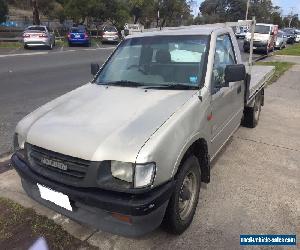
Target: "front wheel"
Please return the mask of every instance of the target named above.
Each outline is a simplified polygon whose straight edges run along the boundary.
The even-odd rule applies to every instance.
[[[198,202],[201,182],[201,172],[198,160],[195,156],[192,155],[184,161],[182,166],[177,175],[176,184],[173,195],[171,197],[166,211],[163,223],[164,227],[170,232],[174,234],[181,234],[188,228],[191,223],[193,219]]]

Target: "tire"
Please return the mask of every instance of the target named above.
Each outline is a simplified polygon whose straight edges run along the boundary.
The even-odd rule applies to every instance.
[[[266,53],[264,54],[268,56],[269,52],[269,51],[268,47],[267,47],[264,53]]]
[[[30,48],[28,46],[24,44],[24,49],[26,50]]]
[[[169,232],[173,234],[181,234],[188,228],[191,223],[193,219],[198,202],[201,183],[201,172],[199,163],[197,158],[193,155],[185,160],[177,175],[176,179],[176,183],[174,191],[170,199],[163,221],[163,227]]]
[[[53,44],[52,43],[48,46],[48,50],[52,50],[53,48]]]
[[[243,122],[242,121],[243,126],[250,128],[254,128],[257,126],[259,119],[261,111],[262,101],[262,97],[261,93],[262,92],[258,93],[255,99],[254,106],[252,107],[245,107],[244,113]]]

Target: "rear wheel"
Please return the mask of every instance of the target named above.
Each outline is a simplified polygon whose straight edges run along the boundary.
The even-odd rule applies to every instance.
[[[191,223],[193,219],[198,202],[200,188],[201,182],[201,172],[198,159],[193,155],[185,160],[178,174],[177,174],[175,190],[169,202],[165,215],[164,219],[163,224],[166,230],[174,234],[181,234],[188,228]]]
[[[49,43],[51,44],[48,46],[49,51],[50,50],[54,49],[53,48],[53,43]]]
[[[262,102],[262,97],[261,93],[262,92],[258,93],[255,99],[254,106],[252,107],[245,107],[243,120],[243,124],[245,127],[254,128],[257,126],[259,119],[261,110]]]

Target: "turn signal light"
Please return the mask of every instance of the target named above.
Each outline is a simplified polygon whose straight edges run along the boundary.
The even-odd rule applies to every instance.
[[[132,224],[132,220],[130,216],[124,215],[117,213],[113,212],[111,213],[112,217],[113,217],[120,221]]]

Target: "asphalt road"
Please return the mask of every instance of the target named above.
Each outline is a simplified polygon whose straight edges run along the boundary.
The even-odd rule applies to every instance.
[[[10,151],[13,133],[17,122],[27,114],[43,104],[79,86],[88,82],[92,77],[90,73],[90,62],[96,62],[102,65],[115,46],[107,45],[100,48],[92,48],[88,49],[82,48],[73,48],[69,51],[55,50],[57,51],[36,50],[20,51],[13,53],[7,53],[7,55],[0,54],[0,156]]]

